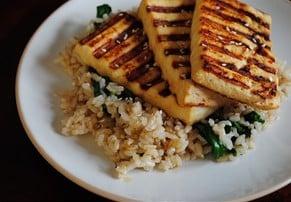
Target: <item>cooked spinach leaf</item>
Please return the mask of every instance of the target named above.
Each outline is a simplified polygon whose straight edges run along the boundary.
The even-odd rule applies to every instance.
[[[225,133],[227,134],[231,132],[232,130],[232,126],[227,125],[223,128],[225,129]]]
[[[199,132],[204,139],[211,145],[212,149],[212,153],[215,159],[217,159],[223,156],[229,152],[225,146],[221,143],[218,137],[213,131],[210,125],[209,124],[201,123],[201,122],[193,126],[199,131]]]
[[[256,122],[258,122],[264,124],[265,122],[257,112],[253,111],[249,113],[244,116],[245,120],[252,124]]]
[[[249,127],[242,124],[238,122],[232,122],[232,127],[236,128],[239,135],[246,135],[246,137],[250,137],[251,135],[251,129]]]
[[[94,95],[94,97],[96,97],[102,94],[102,90],[100,86],[100,83],[92,79],[92,83]]]
[[[103,79],[104,77],[106,84],[107,84],[112,81],[111,80],[108,76],[102,76]]]
[[[104,5],[97,6],[97,12],[96,17],[99,18],[103,18],[104,14],[108,14],[108,15],[112,12],[112,8],[107,4],[102,4]]]

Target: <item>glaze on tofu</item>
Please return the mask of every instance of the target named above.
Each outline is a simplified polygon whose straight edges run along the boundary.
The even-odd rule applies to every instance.
[[[138,15],[142,22],[146,33],[149,39],[149,44],[154,54],[156,61],[161,68],[163,76],[168,83],[171,90],[177,97],[179,105],[184,106],[202,106],[217,107],[223,103],[223,99],[215,93],[193,82],[191,79],[190,48],[190,35],[193,13],[195,6],[195,1],[191,0],[142,0],[138,11]]]
[[[278,69],[272,49],[272,45],[270,38],[271,17],[267,14],[237,0],[197,0],[192,26],[191,37],[191,50],[192,80],[210,89],[235,100],[248,104],[261,109],[275,109],[279,107],[280,101],[280,96],[278,90]]]
[[[217,109],[215,107],[195,106],[182,106],[178,105],[176,98],[172,93],[168,87],[168,83],[162,78],[162,73],[160,68],[155,62],[153,54],[149,47],[147,38],[143,30],[141,22],[131,15],[123,12],[114,16],[99,27],[93,32],[79,42],[74,49],[74,53],[79,59],[83,63],[88,66],[94,67],[99,74],[103,76],[107,76],[113,81],[124,86],[133,92],[136,96],[140,97],[149,103],[163,110],[169,115],[179,119],[188,124],[192,124],[203,119]]]

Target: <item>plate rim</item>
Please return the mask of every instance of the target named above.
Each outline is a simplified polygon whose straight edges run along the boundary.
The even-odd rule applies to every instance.
[[[38,27],[34,32],[27,43],[20,58],[17,68],[15,83],[15,93],[16,105],[19,117],[26,134],[38,152],[54,169],[75,184],[81,187],[94,194],[99,195],[106,198],[117,201],[137,201],[141,199],[135,199],[122,196],[113,192],[108,191],[101,189],[86,182],[82,179],[77,177],[73,174],[67,169],[63,167],[48,154],[43,147],[39,144],[35,138],[37,135],[32,133],[30,129],[29,124],[25,119],[22,107],[19,91],[19,86],[21,75],[23,68],[23,64],[27,54],[31,48],[33,42],[37,36],[40,30],[44,29],[45,25],[49,19],[53,18],[57,12],[63,9],[74,1],[68,1],[62,4],[46,17],[45,19]],[[263,190],[259,192],[251,194],[247,196],[242,197],[229,200],[229,202],[233,202],[246,201],[254,200],[260,198],[276,191],[290,184],[291,184],[291,177],[269,188]]]
[[[96,187],[75,176],[67,169],[63,167],[49,155],[41,145],[36,141],[35,136],[31,131],[28,122],[25,120],[20,99],[19,89],[19,85],[21,76],[21,71],[23,68],[23,64],[24,60],[32,45],[31,45],[37,35],[43,27],[45,27],[46,22],[51,18],[60,10],[61,10],[68,5],[74,1],[68,1],[62,4],[47,16],[41,23],[33,33],[25,46],[25,47],[21,56],[17,67],[15,83],[15,93],[16,105],[19,117],[26,134],[33,145],[41,156],[58,172],[75,184],[89,191],[90,192],[112,200],[133,201],[137,201],[132,199],[121,196],[104,190]]]

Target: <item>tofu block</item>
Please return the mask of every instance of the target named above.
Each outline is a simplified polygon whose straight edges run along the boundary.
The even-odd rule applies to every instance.
[[[280,94],[278,90],[278,69],[272,49],[272,44],[270,38],[271,17],[265,13],[237,0],[197,0],[192,24],[191,37],[191,59],[192,71],[191,76],[194,81],[210,89],[237,101],[265,110],[275,109],[279,107],[280,103]]]
[[[193,82],[191,79],[190,48],[190,35],[193,13],[195,6],[195,1],[187,0],[142,0],[138,10],[138,16],[141,20],[149,40],[150,47],[153,51],[156,61],[161,68],[164,79],[167,81],[172,92],[176,95],[179,105],[184,106],[205,106],[216,107],[220,105],[224,102],[222,98],[215,93]]]
[[[168,87],[168,83],[162,78],[162,73],[160,68],[155,62],[152,51],[150,50],[147,37],[144,33],[141,22],[131,15],[123,12],[114,16],[104,23],[93,32],[86,37],[80,40],[74,49],[74,53],[79,60],[84,64],[95,68],[98,73],[103,76],[107,76],[113,81],[124,86],[133,92],[136,96],[140,97],[147,102],[161,109],[170,116],[181,120],[187,124],[192,124],[205,118],[217,109],[216,107],[196,106],[181,106],[177,104],[176,96],[172,93]]]

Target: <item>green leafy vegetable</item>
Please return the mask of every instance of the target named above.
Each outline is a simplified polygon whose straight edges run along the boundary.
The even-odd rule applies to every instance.
[[[107,89],[106,88],[102,89],[101,90],[100,83],[96,81],[93,78],[92,80],[92,84],[94,92],[94,97],[96,97],[102,94],[111,95],[112,93]],[[99,75],[96,70],[92,67],[88,67],[88,72],[96,74],[99,76]],[[111,81],[108,76],[107,78],[106,76],[101,78],[105,79],[105,86],[107,86],[110,81]]]
[[[221,143],[217,135],[215,135],[210,125],[209,124],[205,124],[200,122],[194,126],[199,132],[204,139],[210,144],[212,148],[212,152],[215,159],[217,159],[223,156],[229,152],[225,146]]]
[[[104,88],[103,91],[107,96],[113,95],[115,95],[111,92],[106,88]]]
[[[106,88],[102,89],[100,86],[100,83],[95,81],[95,80],[92,79],[92,83],[94,91],[94,97],[96,97],[100,95],[105,94],[108,96],[112,95],[112,93]],[[104,84],[106,85],[109,83]]]
[[[100,85],[101,84],[93,79],[92,80],[92,84],[94,92],[94,96],[96,97],[102,94],[106,94],[107,96],[112,95],[112,91],[111,93],[107,88],[101,89]],[[135,97],[133,93],[129,90],[125,88],[119,96],[118,94],[118,98],[123,98],[121,99],[129,98],[133,98]],[[96,74],[99,76],[99,75],[96,70],[92,67],[88,67],[88,72]],[[105,85],[107,86],[111,80],[109,77],[105,76],[101,77],[104,79],[105,79]]]
[[[257,112],[253,111],[249,113],[244,116],[245,120],[252,124],[256,122],[258,122],[264,124],[265,122]]]
[[[108,76],[104,76],[101,78],[104,78],[106,82],[107,85],[108,83],[112,81],[111,80]]]
[[[100,86],[100,83],[95,81],[95,80],[92,79],[92,83],[94,95],[94,97],[96,97],[102,94],[102,90]]]
[[[226,125],[224,129],[225,129],[225,133],[227,134],[231,132],[232,130],[232,126]]]
[[[102,94],[102,90],[100,86],[100,83],[96,81],[93,79],[91,79],[92,84],[93,88],[94,97],[96,97]],[[91,73],[95,74],[99,75],[98,74],[96,70],[96,69],[90,66],[88,68],[88,72]]]
[[[250,137],[251,135],[251,129],[249,127],[242,124],[238,122],[232,122],[232,126],[237,129],[237,131],[239,135],[243,135],[243,134],[247,136],[245,137]]]
[[[97,6],[97,12],[96,17],[99,18],[103,18],[104,13],[105,14],[108,14],[109,15],[112,11],[111,7],[107,4],[102,4],[104,5]]]
[[[233,150],[228,150],[219,139],[219,138],[214,132],[211,126],[207,123],[203,123],[199,123],[194,125],[194,126],[199,132],[202,137],[210,144],[212,148],[212,152],[213,156],[217,159],[225,155],[230,154],[236,156],[237,152],[235,148],[231,149]],[[228,119],[224,117],[224,110],[225,109],[221,108],[216,111],[216,112],[209,116],[207,120],[212,119],[217,123],[221,121],[228,120],[231,122],[231,126],[227,124],[224,128],[226,134],[228,134],[235,129],[236,129],[238,134],[241,135],[245,135],[248,139],[251,135],[251,128],[239,122],[231,121]],[[252,124],[256,122],[264,123],[266,121],[262,119],[262,118],[257,112],[253,111],[244,116],[245,120],[250,123]],[[231,138],[232,142],[236,142],[237,136],[236,138],[235,136]]]

